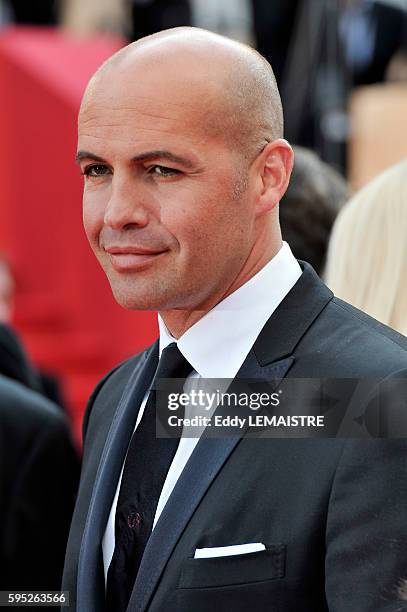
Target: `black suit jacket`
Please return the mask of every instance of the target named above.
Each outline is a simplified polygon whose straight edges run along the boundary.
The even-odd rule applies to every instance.
[[[362,85],[380,82],[384,81],[386,70],[394,54],[402,50],[407,51],[407,8],[397,8],[386,3],[375,1],[371,10],[371,18],[375,31],[375,42],[372,56],[367,66],[363,67],[360,71],[356,72],[353,79],[356,85]]]
[[[0,374],[7,377],[15,380],[36,391],[40,391],[40,383],[37,375],[33,367],[29,361],[22,345],[14,331],[7,325],[0,323]]]
[[[79,477],[79,461],[71,440],[66,420],[59,408],[41,396],[18,383],[0,375],[0,590],[60,590],[66,545]]]
[[[200,440],[161,515],[147,545],[128,608],[132,611],[198,612],[212,610],[237,611],[365,612],[398,609],[396,588],[399,578],[407,574],[407,444],[406,440],[344,439],[253,439],[237,431],[228,438]],[[306,263],[301,277],[265,325],[235,380],[257,378],[284,382],[293,377],[374,377],[381,379],[407,370],[406,339],[334,297]],[[101,543],[117,482],[142,398],[155,372],[157,343],[109,373],[92,394],[84,424],[84,460],[80,489],[70,534],[64,574],[64,588],[70,590],[72,611],[103,612],[104,592]],[[195,549],[249,543],[265,543],[264,551],[239,556],[214,559],[193,559]]]

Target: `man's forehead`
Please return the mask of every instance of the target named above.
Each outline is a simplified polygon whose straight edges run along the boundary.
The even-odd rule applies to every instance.
[[[178,105],[174,103],[168,104],[161,101],[144,99],[138,103],[133,100],[126,103],[113,105],[101,104],[90,104],[81,112],[78,122],[78,134],[80,139],[88,138],[99,139],[113,139],[124,142],[129,140],[136,141],[155,141],[158,145],[161,140],[175,137],[179,140],[186,139],[195,139],[197,134],[204,135],[206,131],[203,108],[200,112],[196,107],[194,114],[190,109],[188,113],[183,112],[182,104]]]
[[[134,83],[126,88],[124,83],[118,83],[108,89],[103,88],[101,83],[83,103],[78,120],[79,138],[89,136],[103,139],[106,134],[124,140],[131,135],[142,140],[170,135],[195,139],[197,135],[201,138],[208,133],[214,135],[218,132],[215,124],[219,119],[220,113],[217,96],[205,95],[205,89],[193,88],[188,91],[181,87],[173,86],[168,82],[156,87],[151,81],[142,86]]]
[[[96,127],[100,125],[104,125],[114,127],[115,125],[119,126],[126,122],[134,124],[145,122],[149,120],[157,122],[164,122],[179,121],[183,115],[180,111],[180,105],[173,103],[168,103],[160,99],[145,97],[141,99],[115,99],[113,104],[103,100],[91,101],[82,108],[78,118],[79,126],[85,128]]]

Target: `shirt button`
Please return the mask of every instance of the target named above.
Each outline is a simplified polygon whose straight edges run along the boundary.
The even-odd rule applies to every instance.
[[[134,529],[138,529],[140,526],[142,522],[142,517],[140,513],[138,512],[128,514],[127,521],[129,528]]]

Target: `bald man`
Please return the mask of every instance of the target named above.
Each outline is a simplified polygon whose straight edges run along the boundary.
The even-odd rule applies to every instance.
[[[252,49],[202,30],[183,28],[162,32],[129,45],[107,61],[90,80],[80,108],[77,159],[84,177],[84,223],[89,242],[108,278],[116,301],[127,309],[157,309],[161,336],[152,346],[114,369],[101,381],[91,397],[84,421],[84,461],[80,488],[66,558],[64,588],[70,592],[70,609],[85,612],[145,612],[253,611],[352,612],[395,610],[398,579],[407,573],[405,512],[407,507],[406,442],[402,440],[297,438],[251,436],[247,426],[229,430],[227,436],[159,437],[155,430],[156,382],[163,378],[179,381],[178,391],[205,379],[230,379],[230,392],[249,379],[268,381],[273,390],[296,378],[388,378],[407,370],[406,339],[331,295],[308,264],[296,261],[281,235],[277,207],[288,185],[293,162],[293,150],[284,139],[281,103],[270,64]],[[311,393],[301,404],[307,414],[319,397]],[[215,416],[229,414],[218,404]],[[357,430],[361,419],[351,421]]]

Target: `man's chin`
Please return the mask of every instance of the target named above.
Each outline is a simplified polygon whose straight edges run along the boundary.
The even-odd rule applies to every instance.
[[[118,286],[112,282],[111,284],[112,294],[119,305],[128,310],[157,311],[167,307],[169,303],[173,301],[167,295],[163,295],[163,292],[157,292],[150,288],[142,290],[135,291],[133,287],[130,291],[128,287]]]
[[[113,291],[113,295],[119,305],[128,310],[143,310],[147,311],[149,310],[154,311],[159,309],[160,301],[153,300],[151,296],[142,296],[128,295],[118,292]]]

